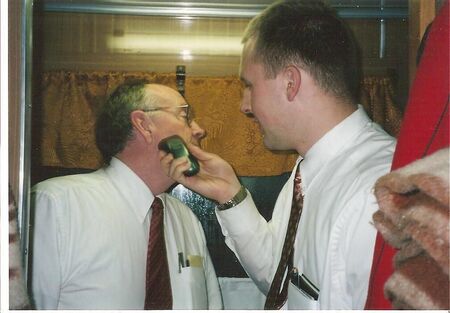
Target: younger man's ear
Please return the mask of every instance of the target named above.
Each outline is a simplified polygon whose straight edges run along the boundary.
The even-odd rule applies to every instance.
[[[293,65],[289,65],[291,66],[287,66],[284,72],[285,76],[286,86],[286,94],[289,101],[291,101],[294,99],[298,92],[301,84],[301,73],[299,69],[295,66]]]
[[[135,110],[130,113],[130,117],[131,123],[134,129],[135,129],[136,135],[141,136],[149,143],[151,143],[153,139],[153,122],[151,118],[144,112],[140,110]]]

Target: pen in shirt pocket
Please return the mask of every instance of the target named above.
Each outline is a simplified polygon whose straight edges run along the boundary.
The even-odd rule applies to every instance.
[[[179,271],[180,274],[181,272],[181,268],[184,268],[185,266],[184,256],[182,252],[179,252],[178,255]]]
[[[189,255],[185,260],[183,252],[180,252],[178,253],[179,273],[181,273],[181,269],[186,267],[190,267],[190,264]]]
[[[318,299],[320,290],[303,274],[299,273],[298,268],[294,267],[291,272],[291,282],[306,296],[312,299],[317,301]]]

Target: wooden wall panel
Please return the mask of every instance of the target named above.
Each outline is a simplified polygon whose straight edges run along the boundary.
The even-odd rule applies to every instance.
[[[238,75],[240,46],[236,49],[236,43],[239,45],[242,34],[249,19],[224,19],[204,18],[181,22],[175,18],[97,14],[53,13],[46,12],[40,15],[42,29],[36,43],[40,56],[37,62],[41,62],[43,70],[67,69],[74,70],[104,70],[166,72],[173,72],[177,63],[186,65],[187,75],[210,76]],[[376,19],[349,19],[348,22],[354,31],[363,53],[364,75],[396,75],[399,105],[403,105],[408,89],[408,21],[399,19],[386,19],[386,53],[383,59],[379,58],[380,21]],[[130,35],[140,37],[144,41],[148,38],[148,44],[154,43],[155,52],[151,52],[144,47],[129,46],[120,48],[111,46],[110,40],[124,38]],[[183,50],[183,44],[188,46],[196,42],[200,50],[188,58],[179,53]],[[232,40],[231,48],[220,41]],[[177,49],[167,50],[168,42]],[[210,40],[209,45],[201,41],[205,39]],[[217,45],[224,48],[219,53]],[[153,38],[161,38],[160,42]]]
[[[9,125],[8,134],[9,145],[8,149],[9,163],[9,183],[11,186],[17,203],[19,195],[20,145],[20,122],[21,100],[21,71],[21,32],[22,28],[21,17],[21,10],[22,8],[21,1],[9,0],[8,6],[9,16],[8,52],[9,56],[8,61],[8,65],[9,75],[8,80],[9,88],[8,109],[9,113],[8,120]]]
[[[174,72],[176,64],[185,64],[190,75],[208,75],[212,76],[237,74],[239,62],[239,51],[220,54],[211,46],[209,50],[207,45],[199,40],[216,37],[225,38],[233,38],[239,43],[243,29],[247,25],[247,20],[237,19],[222,20],[214,19],[202,19],[180,24],[178,19],[141,16],[53,13],[44,13],[43,17],[43,37],[37,47],[43,52],[43,66],[44,70],[57,69],[100,70],[115,70],[138,71],[145,70],[157,72]],[[151,40],[148,44],[144,42],[142,48],[129,46],[121,47],[114,46],[110,41],[123,39],[128,36]],[[186,57],[179,53],[183,50],[180,44],[187,38],[197,46],[204,47],[201,53]],[[178,40],[180,49],[168,50],[166,41],[170,41],[170,46],[177,46]],[[155,53],[149,50],[155,48]]]

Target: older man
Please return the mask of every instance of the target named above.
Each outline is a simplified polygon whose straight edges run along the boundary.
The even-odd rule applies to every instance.
[[[177,134],[190,144],[197,145],[205,133],[191,118],[190,107],[178,92],[163,85],[137,83],[121,85],[110,97],[98,118],[96,128],[97,144],[104,158],[106,166],[92,173],[53,178],[38,184],[32,189],[32,204],[35,214],[32,289],[37,309],[222,309],[222,302],[218,282],[206,245],[204,234],[198,219],[185,205],[164,192],[175,182],[162,171],[158,153],[158,145],[162,138]]]

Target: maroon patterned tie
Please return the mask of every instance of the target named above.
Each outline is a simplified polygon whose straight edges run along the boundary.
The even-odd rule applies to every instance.
[[[303,206],[303,197],[301,193],[301,180],[299,171],[300,165],[298,165],[294,181],[294,187],[291,211],[281,257],[278,267],[266,298],[265,307],[266,310],[278,310],[286,303],[288,286],[290,278],[290,273],[292,268],[293,246],[298,225]],[[286,276],[281,290],[280,290],[285,274]],[[287,268],[287,274],[285,273]]]
[[[144,309],[172,309],[172,296],[169,271],[164,236],[164,225],[163,220],[164,214],[162,201],[156,196],[151,206],[152,212],[147,257],[146,280],[146,288]]]

